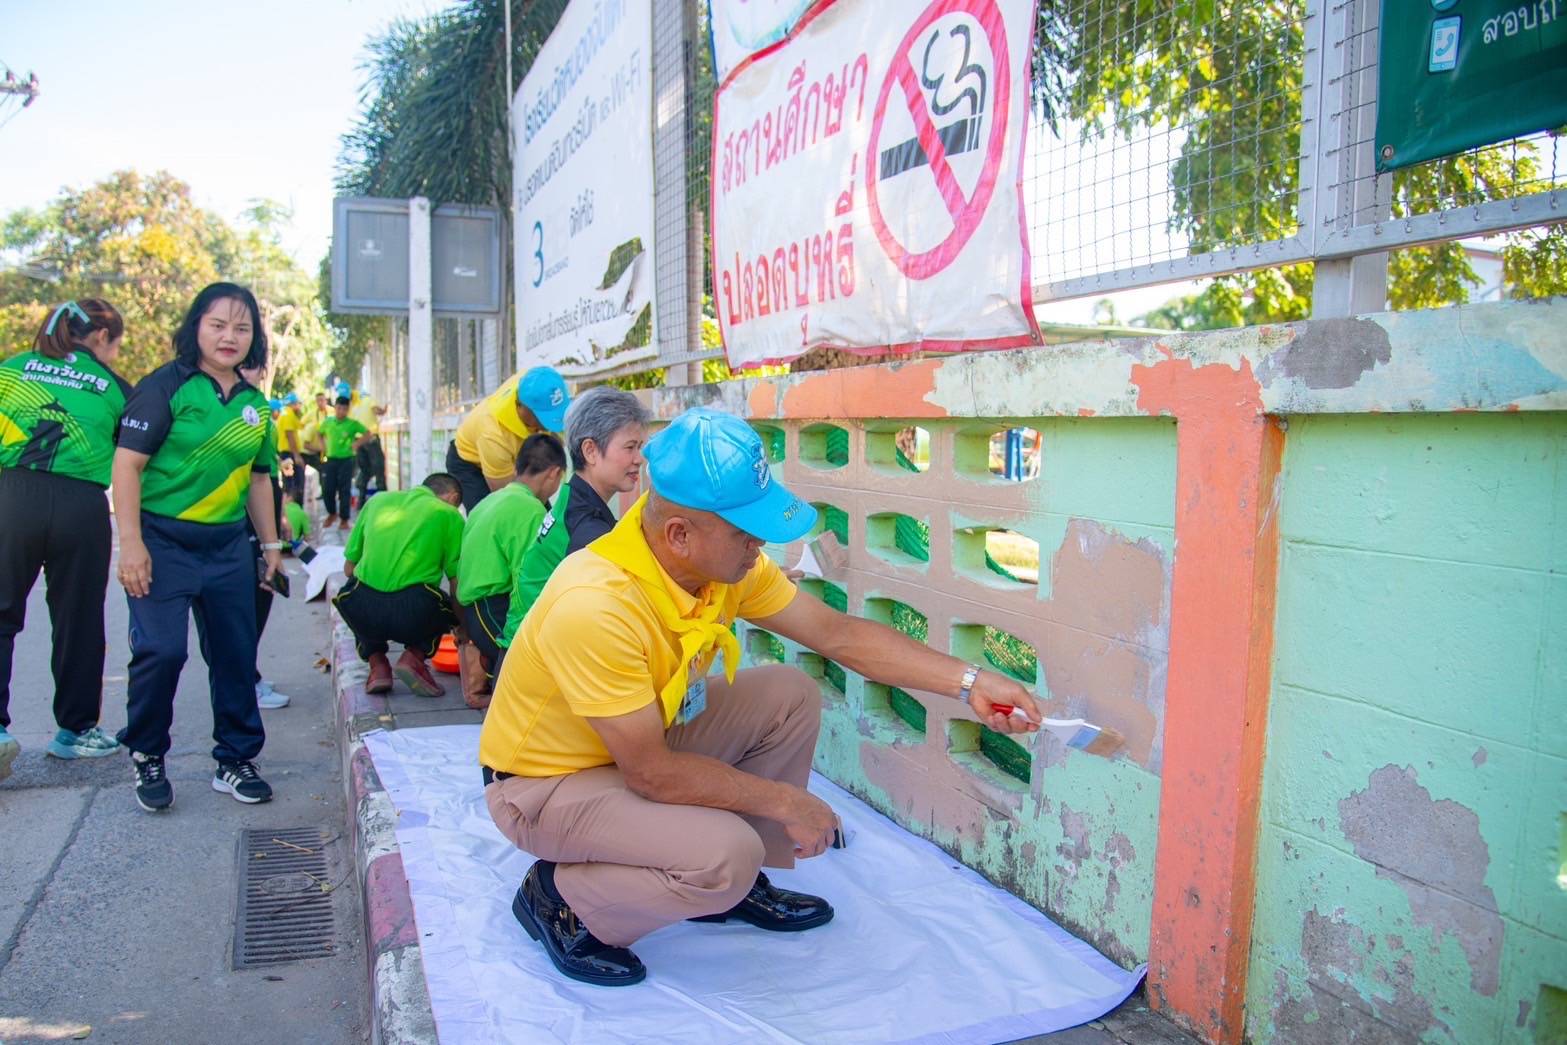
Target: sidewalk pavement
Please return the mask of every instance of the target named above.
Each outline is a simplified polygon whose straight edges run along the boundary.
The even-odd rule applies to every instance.
[[[441,676],[448,693],[442,698],[416,698],[397,685],[391,695],[375,696],[364,693],[367,668],[356,656],[351,633],[333,611],[333,665],[348,804],[353,815],[355,862],[365,906],[366,945],[372,970],[370,1011],[373,1039],[383,1045],[426,1045],[436,1040],[414,912],[395,834],[396,814],[360,738],[367,732],[481,722],[484,714],[464,705],[456,676]],[[1149,1010],[1141,987],[1123,1005],[1100,1020],[1049,1035],[1031,1038],[1016,1045],[1198,1045],[1169,1021]]]
[[[359,897],[345,825],[327,644],[327,610],[295,598],[277,600],[262,645],[262,670],[294,701],[285,709],[263,711],[269,741],[256,764],[277,793],[273,802],[248,807],[212,790],[211,719],[206,673],[193,633],[178,696],[169,774],[177,795],[173,809],[154,816],[136,807],[128,755],[62,762],[42,753],[52,734],[49,622],[41,580],[29,600],[27,626],[18,638],[11,698],[12,730],[24,748],[11,777],[0,783],[0,1040],[8,1044],[81,1040],[129,1045],[234,1041],[252,1045],[358,1045],[367,1039]],[[323,833],[335,925],[332,957],[235,970],[231,964],[243,829],[316,829]],[[112,581],[106,604],[109,640],[102,725],[111,733],[125,723],[125,677],[128,660],[126,597]],[[296,591],[303,591],[303,573],[290,564]]]

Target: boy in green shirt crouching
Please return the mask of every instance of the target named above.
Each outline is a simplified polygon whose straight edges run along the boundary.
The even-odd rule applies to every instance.
[[[389,640],[404,646],[394,675],[418,696],[439,697],[445,690],[432,675],[427,661],[436,652],[441,636],[458,624],[452,603],[439,586],[443,575],[455,596],[464,522],[460,511],[461,489],[456,478],[438,471],[410,490],[378,495],[364,506],[345,546],[345,574],[350,580],[333,602],[355,636],[357,653],[370,665],[367,693],[385,693],[391,690],[394,670],[387,658]]]
[[[483,706],[482,696],[490,691],[501,653],[498,641],[507,619],[512,583],[524,553],[535,539],[550,502],[561,486],[566,464],[565,450],[555,436],[537,432],[524,440],[515,459],[515,476],[509,484],[480,501],[469,513],[462,536],[462,581],[457,593],[468,640],[459,647],[465,701],[474,707]]]

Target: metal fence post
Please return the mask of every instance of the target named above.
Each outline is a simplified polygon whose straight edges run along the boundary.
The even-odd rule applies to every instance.
[[[1313,213],[1310,228],[1315,253],[1320,253],[1324,234],[1334,228],[1385,223],[1390,213],[1389,180],[1375,175],[1374,137],[1378,75],[1379,4],[1374,0],[1311,0],[1310,8],[1320,19],[1320,62],[1314,62],[1308,48],[1308,74],[1320,76],[1316,110],[1307,116],[1317,121],[1312,176]],[[1347,258],[1317,259],[1314,269],[1312,318],[1338,317],[1382,311],[1387,307],[1387,251],[1382,251]]]
[[[409,279],[408,402],[408,435],[410,447],[410,482],[417,482],[430,471],[433,461],[432,446],[433,424],[433,317],[431,305],[431,272],[430,203],[424,196],[409,199]]]

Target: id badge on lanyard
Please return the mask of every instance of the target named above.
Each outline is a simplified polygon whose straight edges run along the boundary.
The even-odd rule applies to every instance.
[[[694,659],[689,669],[693,677],[688,683],[688,687],[675,717],[675,725],[687,724],[697,718],[706,708],[707,682],[705,675],[700,670],[698,661]]]

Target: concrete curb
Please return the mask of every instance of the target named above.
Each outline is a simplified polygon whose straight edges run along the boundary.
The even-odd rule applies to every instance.
[[[411,900],[395,832],[396,814],[360,736],[392,722],[384,700],[365,693],[366,666],[357,658],[351,633],[332,609],[332,672],[339,728],[339,744],[357,877],[363,902],[363,927],[369,976],[371,1040],[374,1045],[427,1045],[437,1039]],[[328,596],[335,595],[337,584],[328,584]]]

